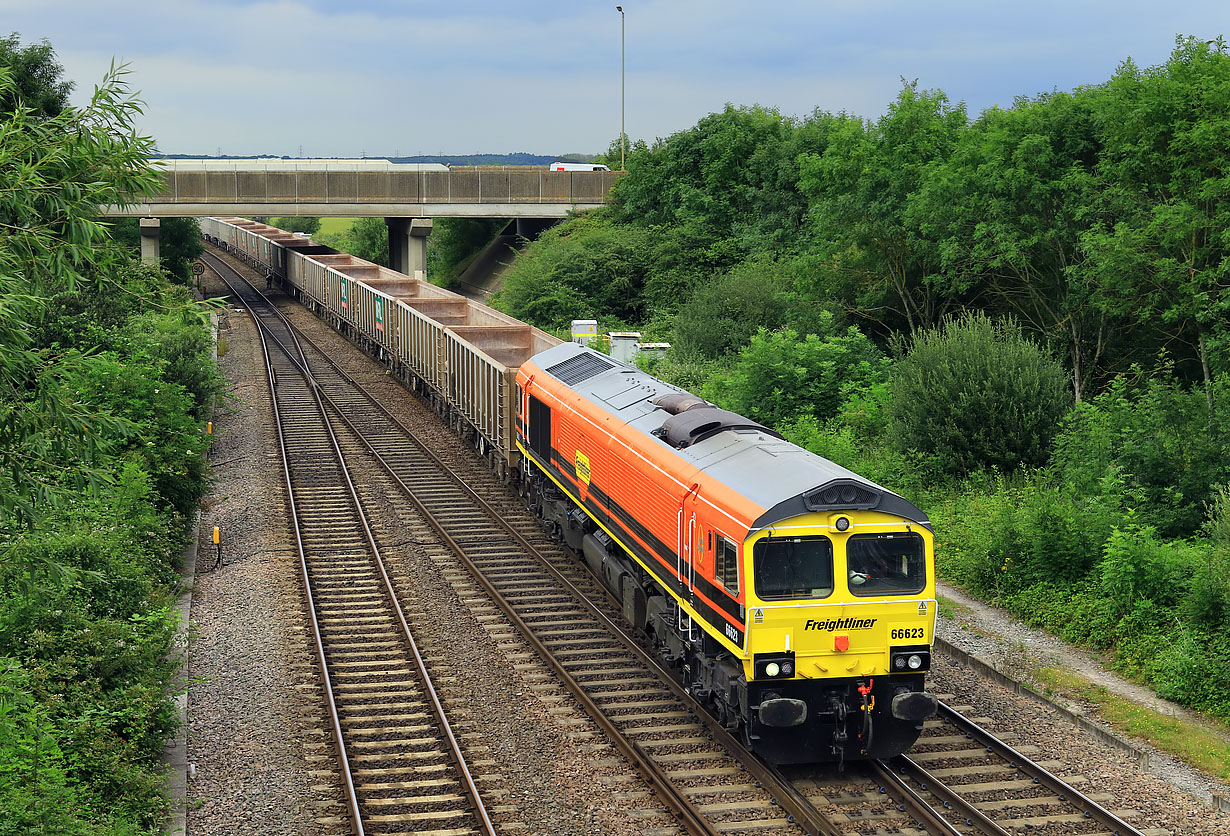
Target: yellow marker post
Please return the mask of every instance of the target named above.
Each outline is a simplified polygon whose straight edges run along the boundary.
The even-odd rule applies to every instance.
[[[219,568],[223,564],[222,553],[222,549],[220,539],[220,527],[214,526],[212,530],[212,540],[215,550],[215,560],[209,571]]]
[[[213,434],[213,426],[212,421],[209,421],[206,428],[208,436]]]

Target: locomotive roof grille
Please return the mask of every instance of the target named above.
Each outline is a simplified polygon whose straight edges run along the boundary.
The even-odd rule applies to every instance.
[[[806,508],[811,511],[838,510],[866,510],[874,508],[880,503],[881,493],[851,480],[838,479],[821,486],[803,496],[803,501]]]
[[[593,353],[581,353],[545,369],[549,373],[567,385],[571,386],[589,379],[607,370],[615,368],[615,364]]]

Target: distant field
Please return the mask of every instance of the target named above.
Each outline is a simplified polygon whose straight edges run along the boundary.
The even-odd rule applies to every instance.
[[[333,234],[347,232],[358,218],[322,217],[319,233]]]

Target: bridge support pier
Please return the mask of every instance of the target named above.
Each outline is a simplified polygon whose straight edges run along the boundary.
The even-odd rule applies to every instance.
[[[156,218],[140,218],[139,227],[141,247],[141,263],[158,266],[160,262],[160,220]]]
[[[426,276],[426,250],[427,236],[432,232],[433,222],[430,218],[385,217],[388,228],[390,268],[413,277],[418,270]]]

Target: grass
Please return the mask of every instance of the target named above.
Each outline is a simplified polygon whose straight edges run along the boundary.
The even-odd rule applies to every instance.
[[[336,217],[322,217],[318,234],[336,234],[348,231],[358,218]]]
[[[941,595],[937,595],[937,615],[945,618],[952,622],[962,630],[981,636],[993,635],[979,628],[977,619],[971,617],[974,611],[968,606]]]
[[[1116,730],[1144,740],[1209,775],[1224,780],[1230,778],[1230,743],[1210,729],[1162,714],[1152,709],[1110,693],[1103,687],[1067,670],[1045,667],[1034,667],[1030,674],[1049,696],[1058,696],[1092,705],[1098,716]]]
[[[957,619],[972,612],[971,608],[946,597],[937,594],[937,610],[938,614],[950,619]]]

